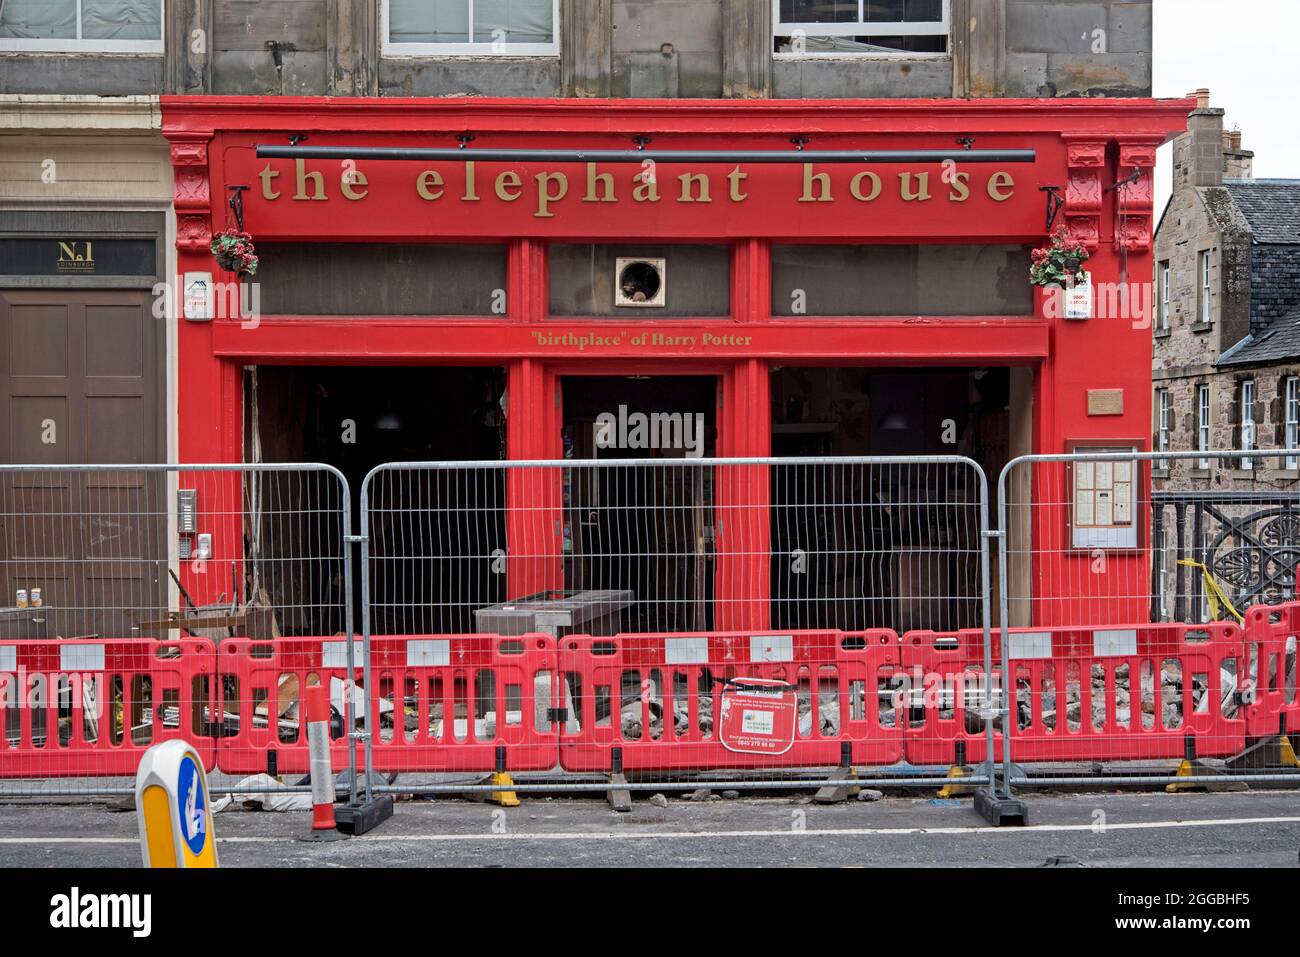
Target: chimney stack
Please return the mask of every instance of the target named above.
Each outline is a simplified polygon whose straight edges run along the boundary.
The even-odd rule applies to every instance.
[[[1174,191],[1184,187],[1222,187],[1224,175],[1226,139],[1223,127],[1224,110],[1210,107],[1210,90],[1202,88],[1188,95],[1197,100],[1197,107],[1188,117],[1188,132],[1177,139],[1174,146]]]
[[[1253,180],[1253,151],[1242,150],[1242,133],[1239,129],[1225,132],[1224,167],[1224,178],[1248,180]]]

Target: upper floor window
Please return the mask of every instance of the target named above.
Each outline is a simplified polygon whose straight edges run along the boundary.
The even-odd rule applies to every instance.
[[[1300,377],[1289,376],[1284,379],[1284,447],[1288,450],[1295,450],[1300,447]],[[1300,469],[1300,456],[1290,455],[1285,458],[1285,468],[1291,470]]]
[[[777,54],[830,57],[848,55],[931,55],[947,53],[950,17],[950,0],[773,0],[774,50]]]
[[[1211,253],[1207,250],[1200,254],[1201,299],[1200,308],[1200,320],[1202,324],[1210,325],[1211,319]]]
[[[0,0],[0,51],[103,53],[163,53],[163,0]]]
[[[1197,452],[1208,452],[1211,447],[1211,399],[1210,386],[1206,384],[1197,385]],[[1210,460],[1207,456],[1197,459],[1199,469],[1208,470],[1210,466]]]
[[[1170,399],[1170,392],[1168,388],[1161,388],[1156,390],[1156,413],[1157,417],[1156,426],[1156,451],[1162,453],[1170,450],[1172,409]],[[1154,466],[1159,469],[1169,469],[1169,459],[1157,459]]]
[[[554,56],[559,54],[558,25],[560,0],[382,0],[382,53],[392,56],[446,56],[450,55],[499,56]]]
[[[1238,400],[1240,419],[1238,425],[1239,450],[1248,451],[1256,449],[1255,436],[1255,383],[1253,379],[1242,379],[1239,384]],[[1253,470],[1253,458],[1242,456],[1239,461],[1240,469],[1245,470]]]
[[[1170,263],[1166,261],[1161,263],[1159,268],[1160,278],[1158,318],[1157,327],[1159,331],[1168,331],[1170,327],[1171,275]]]

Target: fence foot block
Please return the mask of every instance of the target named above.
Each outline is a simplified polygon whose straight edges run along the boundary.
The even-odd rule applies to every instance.
[[[856,795],[860,791],[860,787],[854,783],[857,779],[856,770],[850,767],[840,767],[830,777],[831,779],[846,782],[842,784],[826,785],[819,789],[814,796],[814,802],[818,804],[830,804],[841,803]]]
[[[1176,781],[1165,786],[1165,792],[1171,794],[1202,790],[1212,793],[1248,791],[1249,787],[1246,782],[1234,780],[1217,769],[1206,766],[1199,759],[1185,758],[1180,762],[1175,778],[1201,778],[1213,776],[1222,780],[1210,781],[1196,780]]]
[[[631,793],[625,776],[621,773],[614,773],[609,775],[610,788],[606,793],[608,802],[613,810],[617,812],[630,812],[632,808],[632,802]]]
[[[977,812],[994,827],[1011,826],[1025,826],[1028,822],[1027,806],[1024,802],[1009,795],[992,794],[988,790],[980,789],[975,792],[974,807]]]
[[[486,800],[491,803],[495,803],[505,807],[517,807],[521,805],[517,793],[513,790],[514,780],[508,772],[496,771],[484,782],[503,789],[489,792]]]
[[[335,807],[335,820],[338,831],[346,835],[360,835],[372,830],[393,815],[394,805],[392,795],[382,795],[360,804],[346,804]]]
[[[1300,767],[1294,747],[1288,735],[1282,734],[1255,741],[1243,751],[1226,762],[1227,766],[1234,770],[1262,770]]]

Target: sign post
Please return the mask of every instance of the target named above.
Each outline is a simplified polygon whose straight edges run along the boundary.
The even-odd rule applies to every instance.
[[[145,868],[216,868],[218,864],[210,802],[205,773],[199,756],[189,744],[179,739],[151,746],[144,754],[136,774],[135,797],[144,864]]]

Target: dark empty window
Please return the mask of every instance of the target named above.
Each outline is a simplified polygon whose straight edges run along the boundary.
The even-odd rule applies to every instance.
[[[465,244],[454,245],[325,243],[307,244],[267,243],[258,245],[259,267],[256,275],[263,313],[273,315],[338,315],[503,316],[506,308],[506,246]]]
[[[898,316],[923,315],[948,316],[1030,316],[1033,311],[1032,288],[1028,280],[1029,248],[1012,245],[775,245],[772,250],[772,309],[777,316]]]
[[[640,319],[663,317],[710,317],[730,315],[730,247],[723,245],[652,245],[556,244],[549,246],[549,305],[552,316],[623,316]],[[642,285],[630,281],[635,277],[620,274],[618,260],[664,260],[662,274],[654,277],[660,283],[651,294],[645,269],[639,272]],[[621,288],[626,297],[662,295],[663,305],[649,308],[616,305],[616,290]]]

